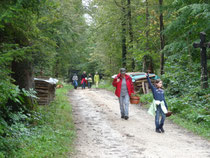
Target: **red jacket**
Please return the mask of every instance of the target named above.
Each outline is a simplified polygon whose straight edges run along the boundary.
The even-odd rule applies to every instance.
[[[121,90],[122,78],[120,73],[116,76],[118,77],[115,77],[112,83],[113,86],[117,88],[116,89],[115,92],[116,96],[120,97]],[[129,75],[125,74],[126,83],[128,91],[129,96],[131,96],[131,93],[134,93],[134,89],[131,77]],[[119,77],[120,81],[118,83],[117,80]]]

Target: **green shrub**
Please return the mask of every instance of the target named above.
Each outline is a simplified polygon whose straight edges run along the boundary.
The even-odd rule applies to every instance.
[[[14,123],[9,126],[4,120],[0,120],[1,125],[0,128],[1,135],[0,138],[0,157],[15,157],[19,158],[38,157],[65,157],[68,152],[72,151],[71,144],[75,136],[74,125],[71,116],[71,107],[69,104],[68,98],[67,96],[68,90],[72,88],[72,86],[66,85],[62,88],[56,90],[56,99],[48,106],[40,106],[34,111],[29,114],[24,113],[24,111],[20,111],[15,113],[10,113],[10,117]]]
[[[143,104],[152,103],[153,99],[153,97],[152,93],[147,93],[149,94],[140,95],[140,102],[145,103]]]
[[[99,88],[106,89],[113,92],[115,91],[115,87],[113,87],[112,82],[111,80],[101,80],[99,84]]]

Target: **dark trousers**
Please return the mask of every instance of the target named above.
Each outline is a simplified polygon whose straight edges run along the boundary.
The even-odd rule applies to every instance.
[[[82,85],[82,89],[85,89],[85,82],[83,82]]]
[[[92,84],[91,82],[88,82],[88,88],[91,88]]]
[[[156,112],[155,121],[156,129],[159,129],[163,127],[166,116],[162,110],[160,105],[158,105],[157,108]],[[161,115],[161,119],[160,121],[160,117]]]
[[[76,80],[74,82],[73,80],[74,89],[77,89],[78,84]]]

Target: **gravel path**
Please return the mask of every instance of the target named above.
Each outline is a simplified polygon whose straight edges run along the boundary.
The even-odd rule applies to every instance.
[[[140,105],[136,105],[130,104],[130,116],[129,120],[124,120],[120,118],[119,104],[118,99],[113,93],[105,90],[87,89],[84,90],[80,89],[70,91],[69,95],[70,101],[72,105],[74,121],[77,133],[77,138],[75,142],[76,149],[76,153],[70,157],[77,158],[210,158],[210,142],[199,137],[166,120],[165,125],[165,134],[160,134],[155,132],[154,118],[147,113]]]

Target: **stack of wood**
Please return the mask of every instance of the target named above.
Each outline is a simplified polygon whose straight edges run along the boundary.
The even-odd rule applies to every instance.
[[[58,80],[50,78],[44,77],[40,78],[34,78],[35,86],[35,90],[37,93],[38,100],[37,100],[39,105],[47,105],[52,101],[54,100],[55,94],[56,82],[57,84]]]

